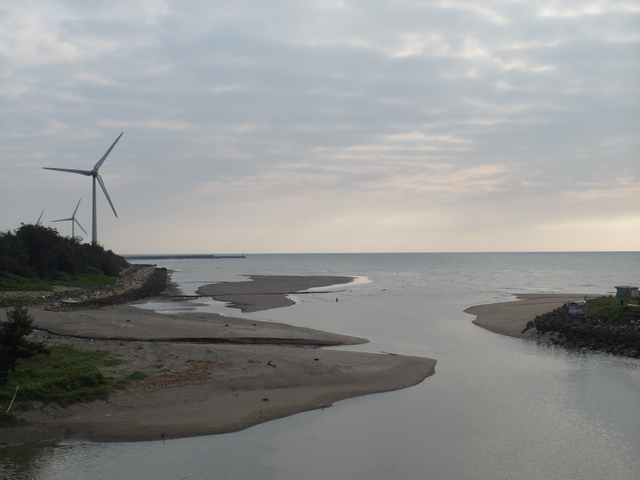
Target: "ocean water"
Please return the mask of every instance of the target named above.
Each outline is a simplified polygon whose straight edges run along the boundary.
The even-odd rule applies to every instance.
[[[516,293],[615,293],[615,285],[639,283],[640,253],[542,253],[250,255],[244,260],[164,260],[160,265],[173,270],[172,278],[188,295],[205,283],[242,280],[249,274],[342,275],[358,277],[356,282],[297,296],[295,306],[244,315],[215,301],[151,302],[142,307],[165,311],[208,311],[263,320],[271,320],[368,338],[369,344],[341,348],[373,352],[391,352],[437,359],[436,375],[409,389],[344,400],[325,410],[307,412],[224,435],[140,443],[66,443],[0,449],[0,478],[9,480],[36,479],[276,479],[459,480],[464,479],[583,480],[587,479],[636,480],[640,471],[640,360],[566,350],[491,333],[472,324],[473,317],[462,311],[471,305],[511,300]]]

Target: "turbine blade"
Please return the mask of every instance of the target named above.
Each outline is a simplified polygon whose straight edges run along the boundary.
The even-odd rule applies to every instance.
[[[68,221],[72,221],[75,219],[71,218],[68,218],[64,219],[52,220],[52,222]]]
[[[96,175],[96,177],[95,177],[98,181],[110,205],[113,211],[116,218],[118,217],[116,211],[110,198],[107,191],[103,181],[100,175]]]
[[[87,176],[92,176],[92,171],[73,169],[56,168],[50,167],[43,167],[43,169],[45,169],[57,171],[67,172],[79,174]]]
[[[40,225],[41,219],[45,210],[43,210],[40,215],[37,222],[36,221],[36,226]]]
[[[123,134],[125,132],[122,132],[113,143],[111,146],[103,156],[96,164],[94,167],[94,171],[98,171],[100,167],[103,163]]]
[[[72,218],[76,219],[75,218],[75,215],[77,211],[81,201],[81,199],[80,199],[76,207],[72,216]]]
[[[76,219],[74,218],[73,220],[82,230],[85,234],[85,235],[89,235],[88,234]]]

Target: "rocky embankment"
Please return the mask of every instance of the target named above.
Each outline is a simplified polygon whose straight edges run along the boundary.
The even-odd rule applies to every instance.
[[[70,292],[69,298],[51,303],[42,308],[51,311],[70,311],[92,309],[134,301],[158,295],[166,288],[168,275],[166,268],[160,268],[150,265],[133,265],[124,272],[115,285],[93,289],[83,289]]]
[[[582,315],[575,315],[569,314],[568,307],[564,305],[548,313],[536,317],[525,329],[535,328],[539,333],[551,335],[552,343],[572,348],[583,348],[636,358],[640,358],[640,330],[630,326],[610,325],[595,319],[587,319]]]

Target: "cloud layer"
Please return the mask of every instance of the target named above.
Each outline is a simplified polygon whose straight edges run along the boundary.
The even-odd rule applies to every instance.
[[[77,217],[90,226],[90,181],[82,177],[42,170],[42,166],[90,169],[122,130],[126,132],[100,171],[121,218],[115,220],[104,198],[99,198],[99,242],[119,252],[248,252],[636,250],[640,232],[638,157],[639,152],[640,6],[634,1],[329,1],[117,1],[100,4],[69,0],[16,2],[0,7],[0,101],[2,105],[0,227],[5,231],[36,220],[44,208],[43,221],[68,217],[80,197],[85,198]]]

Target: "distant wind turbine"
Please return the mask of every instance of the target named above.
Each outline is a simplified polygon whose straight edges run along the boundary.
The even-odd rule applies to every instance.
[[[93,177],[92,204],[92,243],[97,244],[97,218],[96,195],[96,182],[99,184],[117,219],[117,214],[102,179],[98,173],[99,169],[123,134],[125,132],[122,132],[103,156],[95,165],[93,169],[91,170],[68,169],[48,167],[42,167],[45,169],[66,172],[79,174]]]
[[[85,234],[88,235],[88,234],[80,224],[76,218],[75,217],[77,211],[80,203],[82,199],[80,199],[74,211],[72,216],[69,218],[61,219],[57,220],[53,220],[53,222],[67,221],[71,221],[72,227],[72,238],[75,238],[75,232],[74,228],[76,223],[79,226]]]
[[[39,226],[41,223],[41,219],[45,210],[43,208],[43,210],[40,215],[35,225],[35,226]]]

